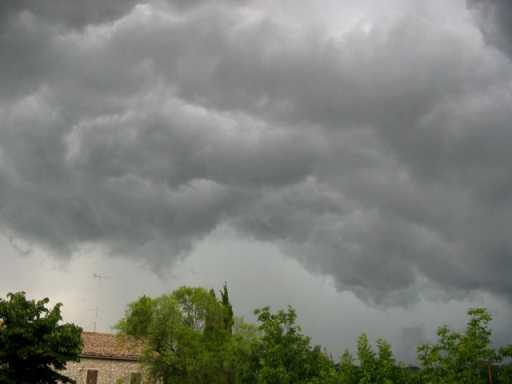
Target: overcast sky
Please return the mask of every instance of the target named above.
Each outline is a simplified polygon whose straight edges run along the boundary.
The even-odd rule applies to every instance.
[[[505,0],[300,0],[79,0],[8,0],[0,2],[0,294],[24,289],[33,297],[47,296],[64,304],[65,318],[92,330],[98,306],[97,330],[109,330],[129,302],[144,294],[158,295],[184,284],[218,288],[228,280],[236,312],[249,318],[254,307],[295,305],[306,333],[334,354],[353,346],[360,331],[390,339],[399,357],[412,362],[416,343],[433,338],[437,325],[461,326],[468,307],[484,305],[493,312],[498,343],[512,342],[512,235],[512,2]]]

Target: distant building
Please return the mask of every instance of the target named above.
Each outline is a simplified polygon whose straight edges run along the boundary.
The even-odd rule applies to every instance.
[[[82,332],[83,347],[80,359],[80,362],[69,362],[64,373],[67,376],[75,380],[77,384],[140,384],[145,382],[142,368],[139,359],[143,351],[143,345],[141,341],[130,337],[104,333],[88,332]]]

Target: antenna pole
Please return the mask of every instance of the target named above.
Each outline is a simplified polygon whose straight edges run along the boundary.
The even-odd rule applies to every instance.
[[[93,325],[93,329],[95,333],[97,329],[97,323],[99,314],[99,310],[98,301],[96,298],[95,314],[95,319]],[[93,273],[93,278],[98,280],[98,284],[101,289],[101,283],[103,279],[108,279],[111,277],[97,273]]]
[[[96,332],[97,328],[98,311],[98,306],[96,306],[95,309],[95,315],[94,328],[94,332]]]

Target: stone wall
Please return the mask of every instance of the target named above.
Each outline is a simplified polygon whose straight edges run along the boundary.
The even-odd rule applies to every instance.
[[[130,373],[141,373],[142,369],[140,363],[134,361],[130,361],[103,359],[86,358],[82,357],[80,363],[72,362],[68,362],[66,369],[63,374],[77,381],[76,384],[86,384],[87,370],[92,369],[98,370],[98,379],[97,384],[130,384]]]

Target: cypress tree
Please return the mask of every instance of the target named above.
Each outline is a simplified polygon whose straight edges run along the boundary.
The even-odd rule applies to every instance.
[[[234,323],[234,315],[233,311],[232,306],[229,299],[229,294],[227,286],[227,283],[225,283],[222,290],[220,292],[221,298],[221,302],[224,308],[224,326],[226,331],[230,334],[232,334],[232,330]]]

